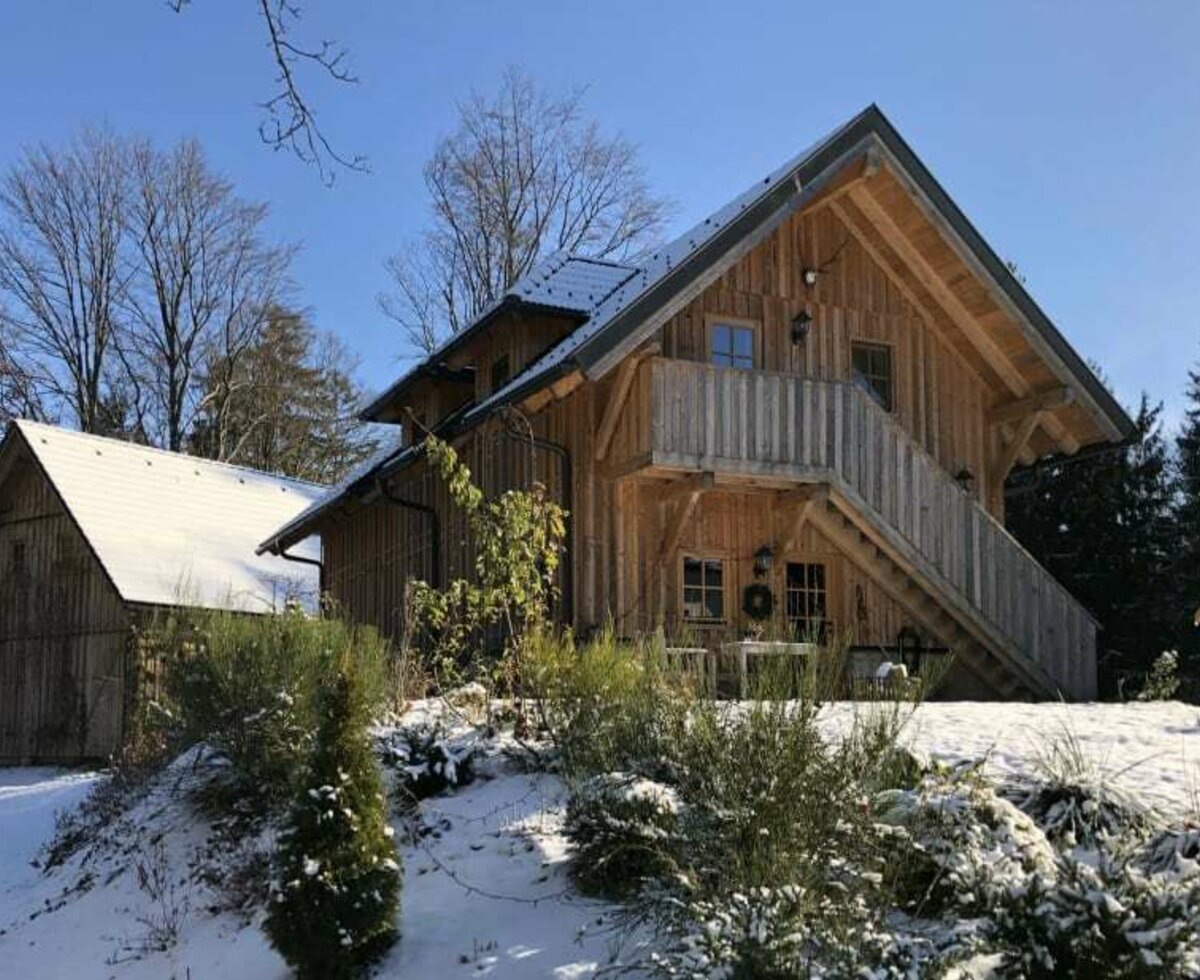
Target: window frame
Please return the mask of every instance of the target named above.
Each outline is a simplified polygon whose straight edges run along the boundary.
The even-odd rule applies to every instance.
[[[736,370],[759,370],[762,364],[761,351],[761,342],[762,324],[759,320],[733,316],[725,316],[717,314],[706,314],[706,345],[707,363],[715,367]],[[716,329],[720,327],[749,332],[751,339],[750,366],[733,363],[718,363],[715,342]],[[731,340],[731,350],[726,354],[721,354],[733,362],[738,358]]]
[[[851,381],[857,383],[860,378],[869,388],[879,406],[889,413],[896,411],[897,393],[897,379],[895,345],[889,342],[862,338],[851,338],[849,364],[851,375]],[[855,366],[855,355],[858,349],[870,354],[886,354],[888,372],[886,376],[888,391],[888,398],[884,399],[872,380],[883,377],[877,373],[865,374]]]
[[[789,628],[794,631],[798,638],[806,641],[814,637],[813,623],[816,607],[812,597],[820,596],[820,625],[816,632],[817,639],[824,642],[830,630],[831,566],[829,561],[818,558],[805,558],[800,560],[785,559],[783,571],[784,618]],[[803,583],[799,588],[792,588],[791,570],[794,566],[804,568]],[[821,568],[821,582],[818,589],[811,583],[809,568]],[[792,602],[794,594],[798,599],[804,611],[796,616],[792,612]],[[805,624],[804,634],[797,633],[797,626],[802,620]]]
[[[724,557],[717,556],[682,553],[679,560],[680,590],[680,620],[686,623],[703,626],[709,625],[718,626],[728,625],[729,620],[727,600],[729,589],[727,563]],[[689,615],[687,597],[689,590],[700,592],[699,606],[706,614],[698,617]],[[699,585],[689,585],[687,581],[687,564],[690,560],[701,564],[701,580]],[[720,618],[707,615],[709,593],[719,593],[721,613]],[[720,568],[720,585],[712,585],[707,581],[708,566],[715,563]]]

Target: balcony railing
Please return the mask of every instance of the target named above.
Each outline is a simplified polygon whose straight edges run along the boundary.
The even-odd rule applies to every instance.
[[[650,371],[650,455],[653,466],[827,482],[903,552],[917,558],[918,572],[952,600],[959,612],[976,617],[1009,650],[1031,661],[1063,691],[1078,699],[1095,697],[1095,623],[1083,607],[881,407],[855,385],[766,372],[741,371],[694,362],[656,358],[643,368]]]

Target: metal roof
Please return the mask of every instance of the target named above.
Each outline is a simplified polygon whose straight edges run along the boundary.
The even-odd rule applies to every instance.
[[[540,262],[479,314],[467,327],[452,336],[367,405],[360,414],[365,420],[375,421],[383,410],[409,385],[419,377],[438,369],[448,357],[505,310],[518,308],[554,311],[585,319],[619,286],[639,271],[634,266],[557,251]]]
[[[271,556],[256,556],[255,544],[275,528],[309,506],[327,488],[250,469],[27,421],[13,422],[123,600],[131,603],[263,611],[281,608],[289,597],[311,602],[319,590],[317,568]],[[313,538],[296,549],[297,555],[319,559],[319,543]]]

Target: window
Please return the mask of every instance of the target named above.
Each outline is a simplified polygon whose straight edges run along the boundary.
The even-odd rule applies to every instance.
[[[852,376],[855,382],[875,398],[886,411],[892,411],[894,403],[894,391],[892,367],[892,351],[890,346],[882,344],[856,342],[851,345]]]
[[[683,616],[684,620],[724,621],[724,595],[723,562],[718,559],[702,559],[684,556],[683,561]]]
[[[754,349],[755,345],[755,328],[751,326],[726,323],[713,323],[711,327],[711,360],[714,365],[744,369],[753,369],[755,365]]]
[[[827,585],[825,565],[818,563],[804,563],[788,562],[786,568],[786,610],[788,622],[797,637],[803,640],[813,639],[824,641],[828,627],[827,612]]]
[[[498,358],[492,363],[490,371],[490,388],[491,392],[495,392],[501,388],[510,379],[510,364],[508,355],[506,354]]]

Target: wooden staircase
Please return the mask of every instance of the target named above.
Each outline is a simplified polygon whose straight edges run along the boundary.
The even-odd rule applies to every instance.
[[[737,371],[701,363],[656,358],[645,364],[652,406],[647,463],[659,470],[712,473],[728,482],[731,478],[785,486],[826,485],[829,491],[809,517],[888,594],[977,675],[991,696],[1090,699],[1096,694],[1094,619],[893,417],[853,384],[762,372]]]

